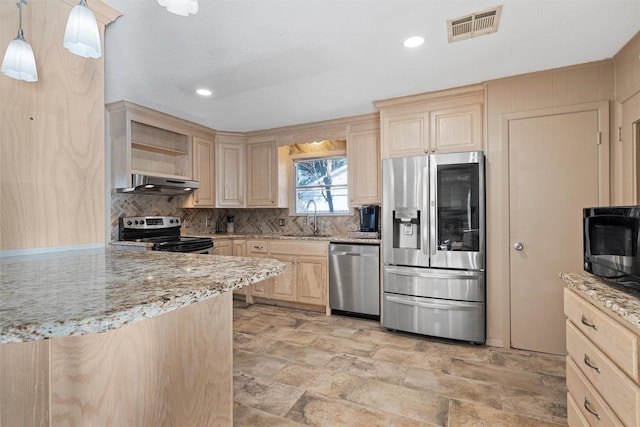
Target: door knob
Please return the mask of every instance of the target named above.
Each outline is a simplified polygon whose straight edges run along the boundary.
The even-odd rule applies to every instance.
[[[515,250],[521,251],[523,248],[523,244],[520,242],[515,242],[513,246]]]

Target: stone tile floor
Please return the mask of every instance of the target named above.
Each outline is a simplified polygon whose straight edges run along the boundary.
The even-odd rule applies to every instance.
[[[380,327],[379,322],[343,316],[326,316],[320,313],[257,304],[249,306],[240,301],[234,301],[234,426],[399,426],[566,426],[565,357],[531,352],[474,345],[387,331]]]

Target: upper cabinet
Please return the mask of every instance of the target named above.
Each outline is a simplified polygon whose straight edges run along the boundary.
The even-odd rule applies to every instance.
[[[246,139],[244,135],[240,133],[218,132],[215,138],[215,162],[216,190],[215,195],[216,203],[216,207],[245,207],[245,171]]]
[[[350,206],[358,206],[381,203],[381,171],[379,130],[376,116],[372,126],[367,122],[360,124],[349,125],[347,133],[347,145],[349,198]]]
[[[278,199],[278,151],[275,138],[259,142],[248,141],[247,146],[247,207],[276,207]]]
[[[375,102],[380,112],[381,140],[382,158],[387,158],[440,153],[480,150],[483,148],[483,117],[484,87],[480,85],[475,85],[432,93],[422,94]]]
[[[132,174],[141,174],[180,179],[194,179],[192,138],[198,138],[204,141],[213,141],[214,130],[144,107],[124,101],[106,105],[107,115],[107,131],[111,148],[111,158],[112,184],[113,188],[126,188],[132,186]]]
[[[193,140],[193,175],[194,179],[200,182],[200,188],[194,191],[186,207],[194,207],[211,208],[215,207],[215,195],[214,186],[215,182],[214,171],[214,141],[195,137]]]
[[[271,207],[286,208],[288,204],[288,196],[289,156],[288,146],[277,147],[277,135],[263,135],[259,136],[248,136],[247,141],[247,207],[254,208],[267,208]]]

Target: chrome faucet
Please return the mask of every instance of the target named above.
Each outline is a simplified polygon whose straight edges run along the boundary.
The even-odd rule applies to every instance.
[[[313,203],[314,209],[314,217],[312,229],[313,229],[313,234],[316,235],[318,234],[317,217],[317,208],[316,204],[314,200],[309,200],[306,206],[306,215],[307,213],[306,220],[306,225],[309,225],[309,206],[312,202]]]

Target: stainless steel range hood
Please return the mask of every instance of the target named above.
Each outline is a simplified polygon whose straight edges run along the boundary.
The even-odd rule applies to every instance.
[[[171,196],[190,194],[193,190],[198,189],[200,185],[198,181],[186,180],[171,178],[158,177],[140,174],[132,174],[132,187],[128,188],[118,188],[115,192],[124,193]]]

